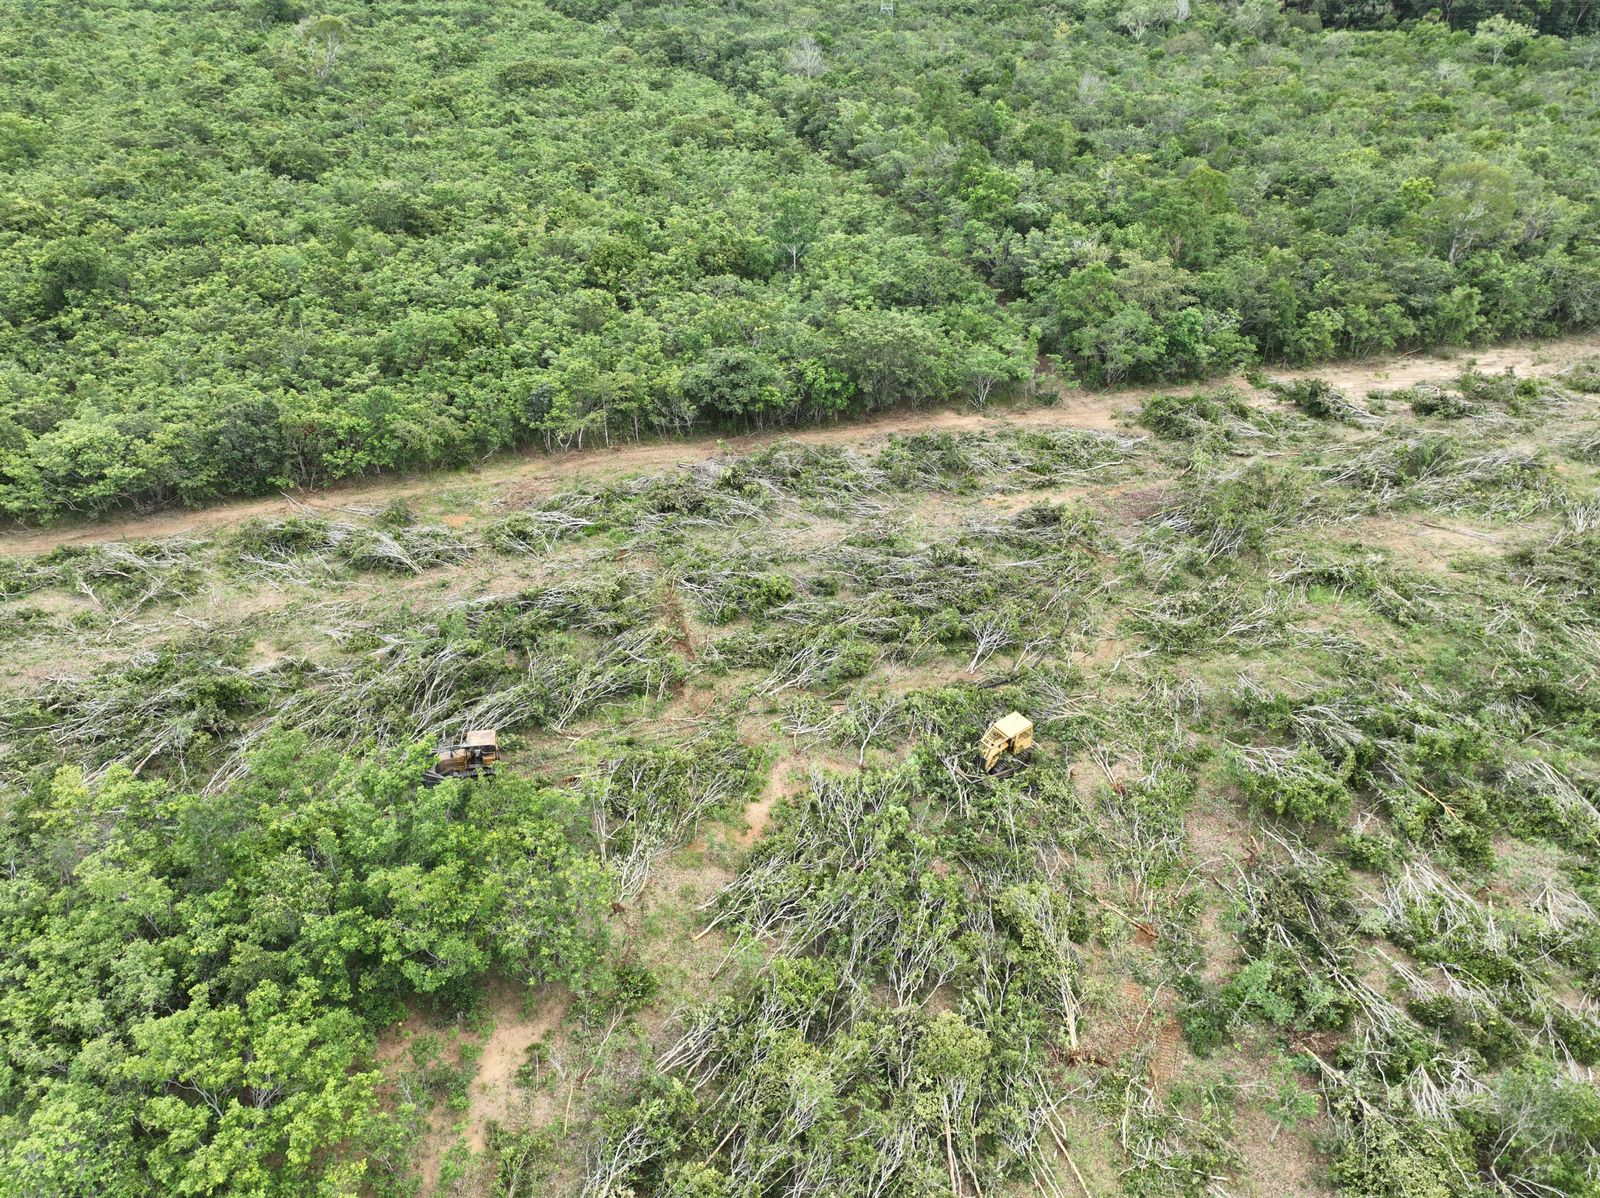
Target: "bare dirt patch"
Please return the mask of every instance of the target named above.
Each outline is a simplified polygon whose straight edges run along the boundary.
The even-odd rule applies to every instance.
[[[763,835],[770,823],[773,807],[780,800],[803,792],[808,784],[809,758],[801,754],[786,754],[776,760],[769,771],[768,780],[761,794],[747,806],[744,815],[746,827],[736,838],[741,845],[751,845]]]
[[[1352,537],[1359,546],[1383,549],[1393,554],[1406,565],[1431,572],[1451,572],[1453,560],[1461,556],[1497,553],[1511,534],[1500,530],[1485,530],[1471,527],[1462,522],[1408,517],[1366,516],[1348,525]]]
[[[1353,398],[1361,398],[1369,390],[1391,390],[1428,382],[1443,382],[1454,378],[1469,367],[1483,373],[1499,373],[1509,369],[1523,376],[1548,377],[1576,359],[1600,350],[1600,336],[1589,335],[1541,342],[1514,342],[1482,349],[1464,349],[1440,354],[1423,351],[1387,357],[1332,364],[1312,369],[1271,372],[1277,378],[1321,377]]]
[[[1186,821],[1189,850],[1201,873],[1210,877],[1231,877],[1232,864],[1253,840],[1253,828],[1232,806],[1218,797],[1204,808],[1191,812]]]
[[[1083,1056],[1089,1062],[1109,1068],[1123,1062],[1142,1070],[1151,1087],[1164,1094],[1193,1059],[1174,1013],[1175,996],[1161,985],[1150,991],[1131,978],[1123,977],[1117,984],[1117,997],[1087,1023]]]
[[[486,1148],[490,1125],[497,1123],[539,1124],[552,1100],[547,1092],[528,1092],[515,1085],[516,1073],[528,1059],[529,1050],[560,1026],[570,998],[562,993],[546,994],[528,1012],[526,1005],[529,987],[502,978],[492,981],[484,1003],[494,1026],[483,1045],[476,1076],[470,1085],[465,1141],[475,1153]]]
[[[1140,524],[1154,516],[1172,501],[1174,493],[1172,483],[1162,482],[1134,484],[1106,489],[1096,496],[1095,505],[1115,525],[1127,528]]]
[[[1328,1184],[1325,1159],[1312,1146],[1312,1135],[1328,1130],[1323,1117],[1291,1128],[1281,1126],[1259,1107],[1249,1106],[1236,1117],[1232,1143],[1244,1161],[1242,1176],[1235,1180],[1244,1182],[1242,1190],[1229,1190],[1243,1198],[1320,1198],[1335,1193]]]
[[[1128,641],[1113,635],[1108,634],[1095,641],[1090,648],[1074,656],[1072,660],[1075,665],[1109,670],[1114,673],[1121,661],[1128,653],[1131,647]]]
[[[1227,980],[1238,952],[1237,942],[1232,934],[1223,925],[1222,894],[1219,890],[1218,901],[1207,904],[1201,911],[1197,921],[1196,936],[1204,950],[1204,961],[1200,970],[1201,977],[1209,983],[1220,985]]]
[[[529,1058],[529,1048],[558,1030],[571,997],[563,991],[544,991],[530,1010],[525,1004],[530,987],[503,977],[490,978],[482,1013],[492,1026],[480,1046],[475,1075],[467,1090],[468,1105],[464,1116],[441,1103],[428,1112],[422,1134],[413,1149],[410,1164],[420,1182],[420,1198],[436,1195],[445,1157],[460,1142],[476,1153],[485,1150],[491,1125],[532,1126],[549,1118],[556,1100],[548,1090],[526,1091],[515,1085],[518,1070]],[[392,1078],[405,1069],[413,1043],[420,1037],[448,1032],[421,1011],[413,1011],[405,1020],[379,1034],[375,1055],[377,1063]],[[456,1039],[448,1059],[462,1057],[474,1046],[472,1036]]]

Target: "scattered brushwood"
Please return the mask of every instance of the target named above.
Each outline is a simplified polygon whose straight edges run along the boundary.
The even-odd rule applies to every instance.
[[[10,608],[0,613],[0,641],[21,640],[37,635],[47,635],[55,628],[56,616],[44,608],[34,605],[23,605]]]
[[[558,732],[591,715],[604,704],[632,697],[663,698],[669,687],[683,680],[683,662],[674,650],[674,636],[659,627],[627,631],[601,645],[597,654],[584,660],[574,674],[569,667],[543,671],[548,687],[547,725]],[[493,725],[497,722],[486,712],[475,708],[463,719],[466,724],[478,726]]]
[[[710,646],[703,660],[722,668],[765,668],[769,671],[756,687],[759,694],[773,696],[793,689],[835,685],[865,676],[883,653],[853,630],[839,625],[801,626],[763,631],[739,631],[719,639]]]
[[[1093,559],[1074,555],[1063,560],[1042,554],[997,561],[977,548],[960,544],[912,545],[863,537],[837,547],[820,558],[821,572],[805,583],[812,594],[772,610],[764,632],[720,642],[723,659],[743,659],[743,664],[770,664],[791,645],[833,643],[852,638],[878,646],[878,652],[896,660],[913,660],[930,645],[971,654],[969,669],[975,670],[1003,649],[1010,652],[1012,672],[1057,647],[1073,608],[1100,587]]]
[[[262,721],[235,742],[229,755],[207,783],[212,791],[235,779],[247,766],[248,752],[276,726],[299,730],[312,742],[352,751],[364,744],[391,746],[456,737],[472,728],[519,729],[537,727],[559,731],[594,715],[603,705],[635,697],[661,698],[682,677],[684,668],[667,631],[653,626],[633,627],[590,646],[565,634],[552,633],[509,650],[505,644],[465,635],[447,624],[433,629],[404,625],[383,629],[328,629],[330,638],[343,643],[344,653],[334,661],[299,663],[293,667],[293,685]]]
[[[1547,957],[1557,934],[1555,929],[1531,913],[1501,904],[1490,906],[1455,882],[1446,872],[1427,860],[1412,860],[1388,881],[1382,905],[1390,938],[1421,960],[1464,971],[1462,975],[1490,983],[1540,980],[1538,962]]]
[[[1357,959],[1360,910],[1347,868],[1292,836],[1267,833],[1267,845],[1255,854],[1254,863],[1241,870],[1232,891],[1242,917],[1241,944],[1253,956],[1281,949],[1300,963],[1315,962],[1348,971]],[[1316,1017],[1302,1021],[1301,1026],[1342,1026],[1349,1012],[1349,1004],[1330,994],[1307,991],[1301,994],[1300,1013]]]
[[[186,779],[260,716],[278,691],[273,678],[243,666],[241,646],[199,637],[181,647],[167,647],[138,656],[128,664],[92,678],[64,677],[49,681],[36,697],[12,699],[0,707],[0,742],[10,742],[4,774],[14,781],[30,767],[74,762],[93,779],[118,762],[137,772],[160,768]]]
[[[1514,813],[1519,831],[1543,837],[1578,852],[1600,852],[1600,770],[1591,765],[1586,775],[1578,773],[1575,762],[1562,769],[1542,757],[1514,756],[1497,766],[1489,781]]]
[[[1293,840],[1269,834],[1268,845],[1256,845],[1227,887],[1234,905],[1245,963],[1222,987],[1205,986],[1179,1017],[1186,1037],[1196,1052],[1205,1055],[1232,1037],[1239,1024],[1259,1022],[1296,1034],[1352,1031],[1363,1017],[1385,1028],[1404,1018],[1402,1011],[1363,980],[1362,960],[1357,933],[1360,913],[1348,875],[1340,864]]]
[[[1554,509],[1564,494],[1543,452],[1507,448],[1462,457],[1443,471],[1419,478],[1409,490],[1408,501],[1440,511],[1478,510],[1494,515],[1523,517]]]
[[[829,514],[853,518],[877,517],[885,512],[886,477],[871,464],[850,451],[783,440],[751,455],[713,458],[669,472],[632,478],[592,491],[564,491],[528,509],[507,514],[482,529],[487,543],[504,553],[545,553],[561,540],[593,533],[616,533],[676,540],[699,529],[716,529],[737,523],[768,523],[785,505],[807,505],[826,497]]]
[[[447,608],[442,621],[447,627],[452,620],[461,619],[468,632],[510,650],[530,651],[553,632],[581,633],[596,637],[611,637],[658,622],[662,614],[657,594],[651,589],[649,576],[640,569],[610,572],[590,571],[584,580],[522,589],[513,593],[482,596],[460,601]]]
[[[1177,504],[1153,517],[1153,527],[1201,541],[1206,561],[1262,551],[1273,537],[1285,530],[1329,519],[1337,515],[1337,506],[1316,491],[1306,473],[1297,466],[1255,460],[1241,468],[1224,468],[1209,460],[1201,460],[1183,483]]]
[[[1600,355],[1591,355],[1577,360],[1557,372],[1555,377],[1564,386],[1574,391],[1589,394],[1600,393]]]
[[[19,557],[0,554],[0,599],[18,597],[51,587],[63,585],[62,573],[55,567],[39,556]]]
[[[1235,758],[1248,793],[1303,820],[1338,817],[1355,800],[1380,810],[1403,837],[1417,844],[1441,844],[1465,860],[1488,861],[1492,835],[1509,816],[1526,817],[1490,801],[1492,781],[1513,747],[1493,734],[1493,725],[1473,715],[1463,696],[1372,683],[1361,689],[1330,688],[1299,697],[1274,694],[1246,681],[1232,696],[1236,717],[1273,741]]]
[[[1260,439],[1275,431],[1281,417],[1253,407],[1235,390],[1223,388],[1184,395],[1163,394],[1150,397],[1142,403],[1137,416],[1138,423],[1159,438],[1185,440],[1219,437],[1227,441]]]
[[[1075,1052],[1085,993],[1078,944],[1091,925],[1075,896],[1049,884],[1039,847],[1053,820],[1025,790],[1007,783],[990,789],[959,818],[950,778],[931,751],[909,766],[846,778],[817,774],[807,795],[787,803],[735,881],[709,904],[717,910],[707,927],[767,941],[774,953],[725,992],[677,1013],[678,1037],[661,1052],[638,1098],[609,1121],[589,1158],[587,1194],[656,1188],[659,1178],[696,1175],[726,1187],[760,1189],[780,1184],[786,1194],[1000,1192],[1013,1178],[1049,1177],[1065,1138],[1049,1082],[1061,1053]],[[961,1012],[938,1011],[928,998],[959,976],[968,999]],[[947,865],[953,859],[972,871],[971,885]],[[927,810],[919,800],[931,790],[944,795]],[[941,856],[944,840],[960,852]]]
[[[1028,638],[1052,637],[1073,602],[1097,588],[1095,560],[1086,555],[1057,556],[1036,545],[998,559],[988,542],[913,544],[897,538],[862,535],[848,539],[821,558],[825,571],[815,583],[861,597],[855,606],[861,617],[879,621],[874,639],[887,642],[956,643],[971,640],[1001,612],[1021,606],[1031,610],[1031,618],[1020,623]]]
[[[1425,973],[1400,960],[1389,963],[1413,996],[1413,1015],[1472,1049],[1494,1065],[1537,1052],[1570,1064],[1590,1066],[1600,1063],[1600,1024],[1592,1002],[1563,994],[1564,972],[1557,963],[1565,957],[1592,966],[1591,950],[1570,951],[1594,937],[1593,913],[1565,902],[1565,919],[1579,923],[1581,929],[1561,927],[1535,908],[1487,903],[1426,862],[1412,862],[1387,886],[1382,905],[1390,938],[1433,971]]]
[[[1377,510],[1419,507],[1445,512],[1475,512],[1509,518],[1526,517],[1554,509],[1565,494],[1544,453],[1516,448],[1500,448],[1468,453],[1456,437],[1436,433],[1405,439],[1387,438],[1371,443],[1369,449],[1354,448],[1336,461],[1319,468],[1327,482],[1364,494]]]
[[[1276,589],[1256,590],[1228,575],[1200,585],[1175,588],[1151,601],[1130,607],[1123,621],[1124,630],[1144,636],[1154,648],[1167,653],[1191,654],[1210,649],[1233,651],[1266,646],[1276,642],[1284,635],[1290,605],[1288,592]]]
[[[792,573],[779,568],[780,560],[776,557],[747,552],[715,557],[696,551],[679,555],[670,563],[678,590],[686,596],[706,620],[713,624],[727,624],[737,619],[758,617],[770,610],[792,601],[797,593]]]
[[[1581,532],[1564,529],[1551,538],[1518,547],[1505,557],[1506,569],[1511,579],[1519,585],[1537,588],[1592,620],[1600,620],[1600,527]]]
[[[977,673],[999,650],[1014,648],[1020,645],[1029,625],[1029,612],[1015,603],[981,609],[962,619],[962,631],[975,647],[966,667],[967,673]]]
[[[888,480],[878,466],[849,448],[812,445],[797,441],[782,441],[748,455],[719,459],[721,484],[742,491],[769,491],[798,500],[822,503],[827,511],[853,518],[866,518],[877,513],[889,497]]]
[[[672,471],[623,480],[595,490],[561,492],[525,510],[509,514],[486,526],[485,537],[495,548],[508,553],[543,553],[560,540],[609,531],[636,538],[674,540],[698,529],[719,529],[737,523],[766,522],[778,499],[776,488],[731,479],[721,458]]]
[[[515,512],[487,524],[482,531],[485,543],[498,552],[510,555],[536,556],[550,552],[560,540],[580,536],[597,526],[599,521],[556,508]]]
[[[885,597],[914,611],[932,612],[947,608],[959,614],[971,614],[996,600],[1001,581],[992,562],[975,548],[951,543],[915,544],[896,539],[881,539],[870,534],[849,538],[825,557],[824,563],[840,582],[861,593]]]
[[[483,534],[490,545],[507,553],[544,553],[560,539],[597,532],[618,532],[635,537],[676,540],[701,529],[719,529],[735,523],[766,523],[790,505],[824,511],[831,517],[864,521],[884,517],[895,492],[911,490],[1029,489],[1100,477],[1129,463],[1139,440],[1088,430],[1006,430],[995,433],[938,433],[896,438],[871,461],[845,450],[785,442],[748,456],[715,458],[670,472],[627,480],[593,491],[567,491],[490,523]]]
[[[1463,395],[1433,384],[1424,383],[1394,392],[1388,397],[1395,401],[1407,403],[1414,415],[1444,420],[1459,420],[1475,415],[1479,410],[1478,406]]]
[[[891,1007],[850,986],[831,961],[786,960],[725,996],[680,1012],[681,1037],[659,1059],[670,1080],[650,1085],[626,1117],[619,1117],[592,1154],[584,1193],[595,1198],[650,1186],[650,1177],[694,1175],[734,1191],[755,1192],[777,1184],[797,1198],[838,1194],[981,1193],[1002,1191],[1008,1177],[1046,1169],[1060,1135],[1042,1076],[1043,1056],[1019,1029],[977,1027],[957,1013]]]
[[[1257,747],[1233,746],[1228,758],[1230,776],[1245,797],[1275,814],[1305,823],[1342,821],[1349,811],[1351,799],[1348,782],[1355,763],[1349,758],[1338,767],[1331,766],[1319,751],[1305,744],[1294,747],[1270,746]]]
[[[229,549],[247,574],[262,578],[305,584],[316,576],[326,576],[335,572],[338,564],[331,556],[325,520],[309,513],[298,513],[282,519],[253,518],[244,522],[231,537]]]
[[[602,860],[616,873],[619,897],[628,902],[639,892],[656,862],[666,853],[686,844],[706,817],[715,813],[730,815],[735,807],[749,801],[760,777],[761,754],[714,725],[687,741],[641,746],[604,759],[589,775],[588,785],[595,837]]]
[[[933,869],[934,840],[916,829],[908,813],[910,774],[902,773],[846,779],[818,774],[807,796],[790,802],[790,816],[763,837],[747,869],[718,896],[715,925],[729,920],[746,935],[770,941],[784,955],[829,955],[846,963],[847,972],[885,975],[901,1005],[926,995],[949,978],[963,957],[959,941],[965,910],[958,884]]]
[[[892,440],[874,462],[896,488],[907,490],[1029,490],[1076,481],[1104,480],[1130,463],[1140,440],[1092,430],[1063,429],[1055,430],[1004,430],[993,433],[923,433]]]
[[[1267,389],[1279,398],[1313,419],[1363,425],[1377,423],[1376,417],[1350,400],[1324,378],[1303,378],[1285,382],[1269,383]]]
[[[1273,582],[1290,587],[1322,589],[1362,599],[1373,611],[1399,624],[1434,622],[1443,616],[1446,604],[1455,598],[1449,589],[1429,576],[1390,565],[1382,556],[1353,552],[1338,558],[1329,553],[1314,555],[1296,550],[1274,555],[1272,574]]]
[[[620,526],[633,533],[675,533],[694,528],[721,529],[733,523],[767,521],[776,502],[776,495],[768,487],[740,485],[728,479],[716,460],[687,467],[675,475],[660,476],[621,486],[630,510]]]
[[[298,513],[287,518],[271,520],[256,518],[246,522],[234,535],[231,547],[238,561],[259,573],[308,578],[318,565],[342,563],[356,569],[417,575],[432,567],[459,562],[471,556],[474,547],[443,526],[403,523],[391,517],[364,523],[333,519],[308,513]]]
[[[1091,570],[1095,555],[1111,547],[1094,512],[1084,504],[1032,503],[1008,517],[976,516],[966,521],[964,542],[977,546],[1000,545],[1029,555],[1048,554],[1055,558],[1057,569]]]
[[[432,567],[463,561],[475,552],[472,545],[444,526],[418,525],[390,530],[379,527],[352,527],[335,525],[330,528],[331,551],[357,570],[381,570],[396,573],[419,574]]]
[[[1321,1074],[1323,1097],[1340,1133],[1332,1149],[1335,1174],[1348,1193],[1372,1198],[1451,1178],[1473,1187],[1490,1161],[1505,1193],[1564,1193],[1560,1188],[1508,1187],[1512,1171],[1528,1179],[1552,1165],[1549,1157],[1535,1166],[1519,1138],[1546,1147],[1564,1170],[1577,1145],[1592,1153],[1594,1131],[1576,1134],[1564,1115],[1548,1133],[1527,1124],[1526,1077],[1535,1073],[1562,1094],[1575,1093],[1559,1077],[1577,1078],[1600,1047],[1592,1009],[1563,997],[1550,983],[1563,932],[1541,913],[1488,903],[1423,859],[1409,861],[1393,875],[1374,909],[1365,910],[1339,863],[1294,840],[1274,836],[1239,873],[1233,894],[1240,911],[1247,964],[1225,987],[1185,1011],[1184,1026],[1201,1051],[1215,1046],[1239,1018],[1274,1024]],[[1399,1002],[1369,981],[1376,965],[1392,978]],[[1387,934],[1407,955],[1362,946],[1376,934]],[[1592,919],[1592,913],[1563,899],[1562,907],[1578,926]]]
[[[1564,499],[1561,505],[1561,516],[1564,526],[1573,533],[1581,535],[1600,530],[1600,498],[1585,498],[1583,499]]]
[[[931,711],[927,691],[903,695],[883,691],[858,689],[842,701],[828,701],[806,692],[794,696],[786,704],[779,725],[787,735],[813,746],[828,745],[854,752],[858,765],[866,765],[868,751],[875,745],[891,753],[907,740],[917,744],[945,734],[945,722]],[[975,707],[970,718],[980,719]]]
[[[1163,769],[1136,779],[1111,781],[1096,790],[1095,813],[1096,846],[1109,880],[1116,884],[1118,892],[1128,896],[1135,915],[1147,922],[1154,918],[1161,890],[1174,881],[1186,857],[1187,839],[1184,817],[1193,804],[1195,789],[1193,778],[1175,770]],[[1102,770],[1109,778],[1113,776],[1102,761]]]
[[[1494,375],[1485,374],[1471,369],[1462,372],[1455,381],[1455,387],[1464,402],[1475,407],[1500,407],[1516,415],[1524,411],[1529,403],[1545,396],[1548,389],[1540,380],[1529,378],[1518,379],[1513,368],[1508,367],[1504,372]]]
[[[1128,1162],[1121,1172],[1125,1193],[1144,1195],[1226,1195],[1235,1171],[1243,1161],[1231,1144],[1234,1096],[1209,1090],[1202,1096],[1200,1118],[1192,1116],[1160,1097],[1146,1078],[1146,1069],[1134,1068],[1116,1077],[1117,1086],[1101,1100],[1106,1106],[1114,1103],[1119,1143]]]
[[[154,603],[173,601],[193,593],[205,579],[200,554],[207,542],[182,536],[155,541],[107,542],[83,546],[67,545],[19,570],[19,581],[28,591],[51,585],[72,589],[88,597],[95,605],[118,617],[126,617]]]

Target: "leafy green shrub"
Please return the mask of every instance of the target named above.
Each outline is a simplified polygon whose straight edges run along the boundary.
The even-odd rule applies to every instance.
[[[516,93],[536,91],[561,85],[567,78],[571,68],[568,63],[552,58],[533,58],[510,63],[499,70],[497,77],[500,86],[508,92]]]
[[[1349,758],[1336,770],[1314,749],[1303,745],[1292,749],[1257,749],[1235,750],[1229,754],[1230,775],[1248,799],[1276,814],[1307,823],[1341,821],[1348,812],[1350,804],[1349,778],[1354,768],[1353,758]]]
[[[1208,1057],[1229,1042],[1235,1026],[1235,1012],[1224,1003],[1220,996],[1214,995],[1208,999],[1192,1002],[1179,1010],[1177,1018],[1186,1041],[1192,1051],[1201,1058]]]
[[[166,1192],[352,1193],[403,1151],[404,1127],[382,1103],[369,1055],[374,1031],[423,999],[467,1004],[491,967],[522,977],[581,982],[603,950],[608,892],[600,862],[583,849],[583,819],[572,795],[516,778],[419,790],[419,753],[350,764],[337,752],[314,752],[301,737],[267,739],[243,776],[222,793],[199,796],[116,769],[90,785],[72,768],[19,795],[0,836],[16,880],[30,890],[48,885],[60,900],[17,908],[7,922],[0,974],[9,996],[0,1023],[9,1050],[39,1063],[40,1078],[10,1103],[0,1165],[8,1179],[43,1193],[132,1193],[154,1184]],[[453,1090],[472,1074],[434,1062],[427,1045],[418,1045],[422,1071]],[[69,1080],[98,1072],[110,1055],[117,1062],[114,1088]],[[92,1119],[95,1152],[82,1148]]]

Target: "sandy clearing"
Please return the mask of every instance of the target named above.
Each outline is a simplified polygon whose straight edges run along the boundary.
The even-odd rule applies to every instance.
[[[1375,548],[1387,551],[1401,564],[1430,573],[1449,573],[1456,558],[1501,553],[1506,543],[1517,537],[1519,529],[1475,528],[1463,520],[1426,519],[1404,515],[1373,515],[1359,518],[1341,530],[1350,542],[1363,548]]]
[[[528,987],[495,978],[486,997],[486,1005],[494,1026],[484,1044],[469,1091],[469,1115],[464,1139],[472,1152],[482,1152],[486,1147],[491,1123],[509,1124],[519,1107],[534,1105],[539,1097],[548,1101],[547,1095],[531,1096],[515,1085],[517,1072],[528,1060],[529,1049],[557,1028],[565,1015],[568,1000],[565,995],[548,996],[526,1015],[523,1008]]]
[[[462,1142],[476,1154],[486,1149],[491,1124],[534,1124],[548,1117],[554,1100],[549,1091],[529,1092],[516,1086],[517,1071],[528,1059],[529,1048],[559,1029],[571,998],[564,990],[542,991],[538,1004],[528,1007],[529,986],[495,975],[489,981],[482,1008],[493,1026],[484,1040],[468,1092],[468,1108],[464,1117],[442,1105],[428,1111],[421,1137],[413,1147],[410,1161],[422,1198],[437,1194],[444,1160],[452,1148]],[[403,1068],[412,1044],[419,1036],[442,1034],[444,1027],[417,1009],[401,1022],[379,1033],[375,1056],[378,1063],[390,1075]]]
[[[0,554],[41,554],[61,545],[211,533],[256,517],[282,517],[308,508],[320,512],[377,507],[396,499],[426,497],[455,488],[470,488],[475,498],[463,509],[438,514],[448,525],[461,526],[508,500],[522,505],[579,479],[600,481],[622,475],[695,463],[732,452],[743,453],[786,439],[817,445],[870,445],[900,434],[937,430],[970,431],[1008,427],[1114,429],[1119,415],[1151,395],[1182,390],[1184,386],[1097,391],[1059,385],[1043,379],[1038,390],[1053,393],[1054,403],[1002,409],[902,408],[854,421],[722,438],[702,437],[547,454],[535,448],[500,453],[477,468],[415,475],[369,477],[333,487],[268,498],[225,502],[199,509],[121,516],[73,526],[0,532]],[[1319,376],[1359,398],[1368,390],[1452,379],[1470,364],[1484,371],[1510,370],[1547,377],[1580,356],[1600,352],[1600,334],[1540,342],[1514,343],[1441,357],[1419,353],[1330,365],[1313,370],[1273,371],[1280,378]]]

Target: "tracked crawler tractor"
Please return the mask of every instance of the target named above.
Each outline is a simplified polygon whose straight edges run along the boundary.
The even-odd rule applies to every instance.
[[[1033,723],[1018,712],[1014,711],[990,724],[979,743],[979,752],[986,774],[1010,773],[1019,768],[1030,758],[1033,744]]]
[[[467,732],[459,743],[445,743],[438,747],[435,765],[423,773],[424,786],[431,787],[450,778],[473,778],[493,776],[498,758],[497,730],[478,730]]]

